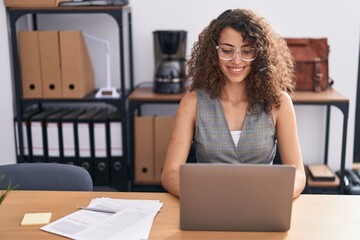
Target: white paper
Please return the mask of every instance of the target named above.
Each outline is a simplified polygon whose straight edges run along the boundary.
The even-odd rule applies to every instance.
[[[118,211],[115,214],[98,212],[85,210],[80,210],[66,216],[41,228],[43,230],[67,237],[72,239],[83,240],[95,240],[99,239],[108,240],[124,239],[131,240],[143,240],[148,238],[154,218],[162,206],[163,204],[157,200],[132,200],[120,199],[98,198],[92,200],[88,207],[93,207]]]

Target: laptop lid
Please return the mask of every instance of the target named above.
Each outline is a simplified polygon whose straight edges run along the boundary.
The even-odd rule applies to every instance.
[[[285,165],[217,164],[211,163],[207,164],[198,163],[194,164],[185,164],[180,167],[180,227],[184,230],[208,230],[255,231],[285,231],[289,230],[291,217],[295,171],[295,166]]]

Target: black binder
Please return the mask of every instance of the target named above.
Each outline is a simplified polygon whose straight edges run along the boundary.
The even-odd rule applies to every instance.
[[[123,119],[121,113],[118,111],[111,113],[109,118],[108,139],[109,144],[108,145],[108,153],[110,157],[110,178],[111,184],[119,188],[127,189],[127,164],[123,152],[123,143],[125,140],[125,136],[123,133]]]
[[[31,131],[32,149],[32,162],[45,162],[48,160],[46,159],[47,153],[47,137],[45,121],[48,116],[58,111],[58,110],[51,109],[47,109],[31,117],[30,124]]]
[[[63,163],[68,164],[75,165],[79,165],[79,163],[77,153],[77,147],[78,149],[76,138],[77,140],[77,130],[76,123],[77,119],[80,115],[84,113],[84,111],[79,109],[75,109],[77,110],[72,110],[72,111],[61,118],[61,124],[60,147],[60,155]]]
[[[94,183],[97,185],[105,185],[109,183],[110,176],[109,165],[109,161],[107,149],[108,143],[107,137],[108,119],[108,110],[101,110],[97,115],[93,117],[93,127],[91,133],[91,138],[92,154],[94,162]]]
[[[61,110],[47,117],[46,119],[47,147],[47,161],[49,162],[56,163],[60,163],[62,162],[61,155],[61,147],[60,145],[62,128],[61,130],[61,119],[64,115],[68,114],[70,110],[64,109]]]
[[[84,168],[89,172],[92,177],[93,181],[94,179],[94,174],[92,154],[91,153],[92,149],[91,145],[92,119],[98,112],[99,111],[94,109],[85,112],[77,118],[77,139],[76,139],[78,148],[76,149],[79,162],[79,166],[83,167]]]
[[[32,161],[32,149],[31,138],[30,121],[31,117],[41,112],[41,110],[37,109],[32,109],[23,113],[22,117],[16,116],[14,118],[15,140],[17,156],[17,162],[20,163],[28,163]],[[20,157],[20,137],[19,133],[18,124],[19,119],[21,119],[22,135],[23,136],[22,140],[23,146],[22,157]]]

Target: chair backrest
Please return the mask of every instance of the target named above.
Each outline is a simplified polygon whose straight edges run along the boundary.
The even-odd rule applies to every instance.
[[[18,164],[0,165],[0,174],[5,175],[4,181],[0,184],[0,189],[6,189],[10,181],[12,185],[18,185],[15,190],[46,190],[69,191],[93,191],[93,183],[90,174],[83,168],[77,166],[65,164],[47,163],[22,163]]]

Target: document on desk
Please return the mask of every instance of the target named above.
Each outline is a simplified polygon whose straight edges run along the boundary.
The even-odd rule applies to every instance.
[[[82,240],[95,240],[99,239],[108,240],[122,239],[133,240],[144,240],[148,238],[154,218],[164,204],[157,200],[134,200],[122,199],[96,198],[91,201],[88,207],[98,211],[86,210],[79,210],[53,222],[41,228],[42,230],[53,233],[73,239]],[[102,212],[98,209],[111,210],[117,213]]]

